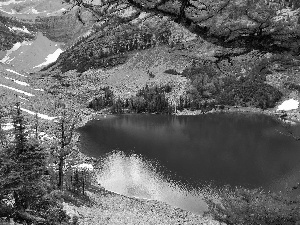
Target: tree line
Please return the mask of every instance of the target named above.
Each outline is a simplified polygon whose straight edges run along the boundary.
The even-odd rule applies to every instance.
[[[194,110],[200,110],[204,113],[213,109],[225,108],[225,106],[235,106],[252,107],[264,109],[273,108],[283,95],[279,90],[265,82],[265,76],[259,73],[255,76],[249,76],[241,77],[231,76],[220,78],[220,74],[209,66],[202,65],[185,69],[181,75],[187,77],[190,82],[186,94],[178,97],[176,101],[171,102],[166,95],[172,91],[171,85],[159,86],[146,86],[139,90],[136,95],[126,99],[122,99],[115,96],[112,90],[108,87],[102,88],[103,94],[95,98],[89,102],[88,107],[97,111],[108,108],[110,112],[116,114],[125,113],[149,113],[172,114],[177,110],[181,111],[185,109]]]
[[[161,87],[156,86],[152,87],[146,85],[144,88],[140,89],[136,95],[130,98],[126,99],[121,99],[120,97],[116,98],[110,88],[106,87],[102,89],[104,91],[103,95],[95,98],[89,103],[88,107],[96,110],[100,110],[105,108],[109,108],[110,112],[116,114],[125,113],[123,112],[132,113],[154,113],[171,114],[174,110],[172,106],[169,102],[166,96],[167,93],[171,92],[172,89],[170,85],[161,86]]]

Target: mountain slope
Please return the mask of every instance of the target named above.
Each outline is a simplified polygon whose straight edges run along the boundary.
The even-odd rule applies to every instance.
[[[58,51],[61,52],[61,43],[56,43],[51,41],[47,38],[42,35],[42,33],[38,33],[35,39],[31,41],[19,43],[15,44],[11,51],[8,51],[5,57],[0,61],[8,65],[12,65],[16,70],[25,71],[31,71],[40,69],[41,65],[45,62],[48,55],[52,54]]]
[[[37,16],[41,17],[45,16],[54,15],[61,12],[65,11],[68,6],[61,1],[59,0],[50,0],[52,1],[44,0],[22,0],[18,1],[12,0],[6,0],[8,1],[4,1],[0,2],[0,12],[6,16],[12,16],[21,19],[33,19],[37,17]]]

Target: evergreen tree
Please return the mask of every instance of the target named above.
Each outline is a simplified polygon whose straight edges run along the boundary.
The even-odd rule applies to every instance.
[[[59,189],[63,190],[64,182],[64,171],[65,161],[67,158],[72,152],[72,139],[74,134],[75,126],[77,122],[78,119],[74,113],[67,109],[62,109],[61,111],[61,115],[58,120],[56,125],[54,128],[54,135],[56,136],[57,142],[56,142],[52,152],[53,156],[57,159],[58,169],[58,183],[57,185]]]
[[[36,201],[44,194],[43,185],[43,176],[45,169],[47,156],[36,140],[29,140],[27,136],[24,118],[21,112],[19,103],[17,104],[13,115],[14,135],[14,140],[11,145],[1,149],[0,164],[0,197],[8,199],[12,199],[14,216],[21,216],[20,212],[25,212],[25,210],[35,208]]]

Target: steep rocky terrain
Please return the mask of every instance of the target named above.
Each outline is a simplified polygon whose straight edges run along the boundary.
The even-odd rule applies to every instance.
[[[6,51],[12,48],[15,43],[20,42],[32,40],[34,38],[34,34],[31,32],[35,30],[34,25],[32,24],[25,23],[19,20],[14,19],[3,16],[0,13],[0,51]]]
[[[58,13],[62,12],[66,10],[65,6],[62,1],[58,0],[53,0],[49,1],[45,0],[22,0],[18,1],[12,0],[5,0],[0,2],[0,11],[6,16],[11,16],[16,17],[22,19],[33,19],[38,16],[45,16],[54,15]]]
[[[63,51],[61,49],[63,44],[50,41],[48,38],[44,37],[42,33],[37,33],[35,38],[30,41],[25,41],[19,44],[20,45],[14,44],[15,48],[14,51],[8,53],[1,61],[7,65],[11,65],[15,68],[20,71],[25,71],[27,72],[40,69],[45,61],[47,66],[47,57],[53,55],[55,58],[55,52],[60,53]]]
[[[91,13],[83,10],[81,13],[82,15],[82,21],[78,20],[78,10],[76,8],[68,13],[54,16],[40,17],[36,17],[35,24],[38,30],[40,31],[51,40],[59,42],[69,43],[70,45],[78,38],[82,35],[88,32],[91,28],[93,24],[95,19]]]
[[[83,21],[78,21],[78,13],[79,9],[75,8],[69,11],[66,10],[71,6],[60,1],[44,1],[40,0],[30,1],[24,1],[6,1],[0,3],[1,12],[10,9],[14,12],[9,14],[0,12],[0,58],[1,62],[14,66],[18,70],[35,71],[39,69],[43,66],[55,61],[59,54],[79,38],[91,32],[94,18],[92,14],[85,10],[81,10]]]

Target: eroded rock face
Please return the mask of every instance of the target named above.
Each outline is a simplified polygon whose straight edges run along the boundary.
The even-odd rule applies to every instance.
[[[35,37],[34,32],[30,33],[34,30],[34,25],[30,24],[27,24],[23,22],[13,18],[8,18],[0,15],[0,51],[5,51],[11,49],[15,43],[20,42],[32,40]],[[24,28],[26,25],[26,29],[30,32],[21,32],[20,30],[14,30],[11,28]]]
[[[87,11],[81,12],[82,22],[78,18],[78,8],[68,13],[58,16],[42,17],[38,17],[35,22],[37,29],[41,31],[48,38],[53,41],[66,43],[70,42],[89,30],[92,26],[94,17],[91,13]]]

